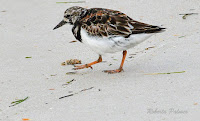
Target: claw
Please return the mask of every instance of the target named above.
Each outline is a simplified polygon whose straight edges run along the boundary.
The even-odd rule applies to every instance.
[[[92,69],[93,70],[92,66],[88,66]]]

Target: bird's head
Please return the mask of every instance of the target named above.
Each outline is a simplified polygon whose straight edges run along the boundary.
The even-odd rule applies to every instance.
[[[54,28],[53,30],[58,28],[66,24],[67,23],[71,24],[72,25],[86,13],[87,9],[77,6],[75,6],[68,8],[64,13],[64,17],[62,21],[55,27]]]

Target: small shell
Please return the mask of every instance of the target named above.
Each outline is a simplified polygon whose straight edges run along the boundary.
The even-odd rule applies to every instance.
[[[71,60],[66,60],[66,64],[68,65],[81,64],[81,60],[75,59],[69,59]]]

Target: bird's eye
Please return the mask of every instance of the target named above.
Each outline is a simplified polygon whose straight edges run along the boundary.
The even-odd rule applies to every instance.
[[[71,16],[69,15],[64,16],[67,18]]]

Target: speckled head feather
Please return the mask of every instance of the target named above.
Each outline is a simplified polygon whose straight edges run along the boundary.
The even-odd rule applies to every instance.
[[[72,7],[68,9],[64,12],[64,21],[69,22],[67,23],[73,24],[79,19],[80,19],[82,15],[86,13],[87,9],[77,6],[73,6],[75,7]]]
[[[74,6],[69,8],[64,12],[64,16],[63,20],[53,29],[56,29],[62,26],[67,23],[70,23],[72,25],[78,20],[82,17],[81,16],[85,15],[87,11],[87,9],[77,6]]]

